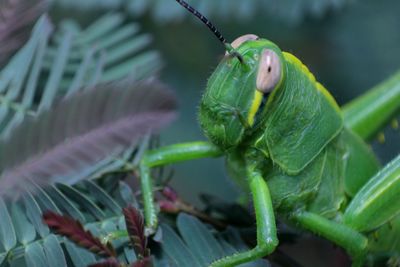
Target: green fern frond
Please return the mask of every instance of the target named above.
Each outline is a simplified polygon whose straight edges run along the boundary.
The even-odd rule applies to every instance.
[[[5,220],[1,225],[0,243],[7,249],[2,248],[0,254],[0,261],[3,266],[12,266],[16,264],[20,266],[86,266],[100,260],[96,256],[78,247],[66,239],[51,234],[46,226],[41,223],[41,216],[44,211],[50,209],[74,216],[85,224],[85,228],[91,231],[94,235],[105,238],[112,236],[114,233],[126,231],[121,208],[135,202],[133,193],[126,184],[120,183],[118,190],[111,194],[106,192],[95,183],[86,181],[73,188],[62,184],[47,189],[34,196],[30,195],[20,204],[11,204],[7,207],[4,202],[0,201],[0,213]],[[181,213],[177,220],[178,233],[165,223],[162,227],[161,254],[156,257],[156,266],[204,266],[197,262],[208,261],[237,252],[246,248],[244,242],[238,237],[238,233],[232,229],[225,233],[225,237],[215,236],[212,230],[193,217]],[[119,260],[127,262],[134,262],[137,258],[132,249],[127,246],[128,237],[125,233],[124,237],[114,240],[113,243],[120,253]],[[260,261],[245,265],[251,267],[266,266],[266,261]],[[180,265],[182,260],[189,265]],[[237,241],[229,240],[229,245],[226,236]],[[188,252],[191,256],[187,257]]]
[[[13,127],[21,122],[25,116],[32,116],[42,109],[50,107],[55,99],[80,89],[86,86],[93,86],[99,83],[111,81],[127,77],[134,80],[142,79],[152,75],[162,66],[157,52],[143,50],[152,40],[147,34],[138,34],[139,28],[137,24],[131,23],[125,23],[125,18],[120,14],[115,13],[104,16],[85,29],[80,29],[76,24],[66,21],[61,22],[56,32],[52,33],[52,25],[46,16],[41,17],[34,27],[31,38],[27,43],[10,61],[0,72],[0,133],[3,137],[8,135]]]
[[[0,132],[3,139],[10,134],[16,125],[26,118],[35,116],[39,111],[49,108],[56,99],[86,87],[92,87],[100,83],[121,79],[127,77],[131,80],[138,80],[154,75],[161,65],[158,53],[144,49],[150,42],[149,35],[139,35],[139,25],[125,22],[125,18],[119,14],[110,14],[101,18],[86,29],[80,29],[76,24],[64,21],[53,31],[53,26],[46,16],[42,16],[37,22],[28,41],[0,72]],[[0,226],[0,266],[85,266],[96,261],[94,256],[71,243],[52,234],[42,221],[42,214],[46,209],[68,214],[105,235],[113,229],[118,229],[123,221],[121,209],[135,200],[128,186],[120,185],[121,192],[113,197],[91,181],[74,188],[62,184],[44,189],[37,185],[35,196],[28,193],[17,203],[6,203],[0,199],[0,215],[2,219]],[[110,157],[76,175],[70,179],[79,180],[84,177],[97,177],[109,172],[131,169],[148,143],[143,141],[141,146],[128,148],[123,154]],[[130,260],[136,256],[129,249],[124,252]]]
[[[96,235],[105,237],[112,232],[126,230],[123,223],[122,208],[131,204],[134,197],[129,187],[121,182],[118,189],[111,193],[105,192],[97,183],[86,181],[74,187],[59,184],[40,191],[35,195],[27,194],[22,201],[15,203],[6,203],[0,199],[0,214],[3,218],[0,227],[0,265],[5,266],[15,266],[16,262],[20,266],[86,266],[97,261],[96,257],[90,253],[78,247],[69,241],[50,233],[49,228],[42,223],[42,212],[49,210],[70,215],[79,220]],[[136,258],[132,251],[123,251],[120,257]],[[126,243],[127,240],[119,240],[116,245],[117,249]]]
[[[28,1],[22,0],[0,0],[0,67],[7,63],[8,59],[29,39],[29,34],[35,22],[47,9],[47,0],[32,0]]]
[[[21,202],[15,203],[6,203],[0,199],[0,215],[2,219],[0,226],[0,262],[1,266],[58,266],[85,267],[100,260],[97,256],[77,246],[65,238],[52,234],[42,221],[42,214],[46,211],[50,210],[68,215],[78,220],[97,237],[106,240],[111,240],[118,253],[118,257],[121,262],[131,263],[137,260],[137,256],[128,244],[129,240],[123,215],[122,208],[131,205],[137,206],[134,194],[129,186],[123,182],[119,182],[118,186],[113,190],[107,192],[96,183],[92,181],[85,181],[73,186],[60,184],[41,190],[35,195],[27,194]],[[212,261],[221,257],[233,254],[248,248],[241,238],[237,230],[230,228],[224,232],[219,233],[201,222],[197,218],[184,214],[180,214],[175,222],[164,222],[160,228],[162,238],[157,243],[152,242],[149,250],[159,253],[153,254],[156,267],[206,266]],[[251,267],[269,266],[267,260],[261,260],[242,266]]]
[[[55,99],[68,95],[82,88],[92,87],[100,83],[121,79],[127,77],[132,81],[146,78],[154,75],[162,67],[158,52],[145,50],[151,40],[150,36],[146,34],[140,34],[140,27],[134,23],[127,23],[125,17],[117,13],[104,15],[85,29],[80,29],[78,25],[70,21],[62,21],[53,33],[53,26],[47,16],[42,16],[37,22],[28,41],[0,72],[0,138],[6,138],[15,126],[27,117],[35,116],[38,112],[51,106]],[[105,173],[123,169],[132,169],[131,158],[132,153],[136,148],[131,146],[125,153],[107,158],[97,164],[86,169],[77,175],[76,180],[89,177],[98,177]]]
[[[161,225],[162,237],[161,246],[162,250],[161,257],[156,258],[157,262],[156,266],[167,266],[176,267],[185,266],[198,267],[209,266],[212,262],[221,258],[227,256],[249,249],[240,236],[237,230],[230,228],[224,232],[216,234],[214,230],[211,229],[196,218],[186,214],[182,213],[178,215],[176,223],[177,228],[177,232],[167,224]],[[270,266],[267,260],[259,260],[247,264],[239,265],[242,267],[261,267]]]
[[[114,192],[106,192],[96,183],[89,181],[85,181],[73,187],[62,184],[49,187],[44,190],[40,189],[36,195],[26,194],[23,200],[17,203],[6,203],[0,199],[0,213],[2,220],[0,227],[0,266],[86,266],[95,262],[100,259],[87,251],[78,247],[67,239],[52,234],[42,220],[42,215],[45,211],[50,210],[68,215],[79,220],[88,229],[98,237],[112,239],[113,244],[120,252],[121,261],[130,262],[136,260],[136,255],[127,245],[128,237],[122,212],[122,208],[131,205],[136,205],[135,197],[129,186],[121,181]],[[113,236],[120,235],[121,230],[124,234],[118,239]],[[124,246],[128,248],[121,250]]]

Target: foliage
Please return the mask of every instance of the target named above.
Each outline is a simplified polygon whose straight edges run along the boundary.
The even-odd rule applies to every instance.
[[[3,219],[0,225],[0,243],[2,247],[0,254],[0,263],[4,266],[62,266],[87,266],[100,261],[103,256],[101,252],[108,249],[99,244],[99,240],[111,240],[120,262],[125,263],[132,263],[136,261],[144,250],[143,245],[135,254],[128,245],[129,239],[126,229],[135,240],[141,240],[141,244],[145,244],[141,231],[132,230],[139,224],[137,214],[133,215],[132,210],[124,211],[127,216],[135,219],[125,221],[122,207],[137,204],[134,194],[126,183],[116,181],[113,176],[109,176],[100,183],[89,181],[82,182],[73,187],[61,184],[43,189],[38,188],[39,192],[35,195],[28,193],[21,202],[5,204],[1,199],[0,204],[0,213]],[[218,257],[247,249],[247,246],[239,236],[239,232],[233,228],[228,229],[224,234],[216,232],[192,216],[181,214],[177,217],[176,225],[168,219],[161,227],[157,242],[151,241],[149,247],[153,255],[155,266],[201,266],[205,262],[209,262]],[[78,247],[72,242],[51,233],[41,220],[42,213],[49,210],[67,215],[77,219],[79,223],[74,220],[47,214],[46,219],[49,225],[68,235],[73,232],[79,231],[79,236],[73,239],[86,242],[85,247],[90,247],[92,251],[100,252],[101,256],[97,256]],[[268,266],[266,260],[244,265],[249,267]],[[103,188],[114,189],[107,193]],[[89,235],[86,231],[90,231],[96,238]],[[85,227],[85,232],[80,226],[80,222]],[[173,230],[177,226],[178,232]],[[132,225],[133,220],[137,223]],[[56,227],[61,225],[65,228]]]
[[[159,55],[153,51],[142,51],[151,39],[147,34],[138,34],[139,28],[137,24],[127,23],[121,14],[110,14],[102,17],[82,31],[74,22],[62,21],[57,28],[58,30],[52,33],[53,26],[45,15],[39,19],[34,28],[30,39],[9,62],[0,73],[0,98],[1,102],[0,115],[0,132],[3,139],[8,137],[12,129],[27,117],[33,117],[37,112],[47,109],[52,106],[54,100],[64,95],[68,95],[84,87],[88,88],[102,82],[107,82],[126,77],[132,81],[151,76],[157,71],[160,65]],[[96,176],[100,173],[123,166],[134,148],[133,147],[122,157],[115,158],[115,156],[82,171],[80,176]]]
[[[125,228],[122,226],[120,217],[119,224],[120,229],[126,229],[128,233],[122,238],[126,240],[128,236],[131,243],[135,251],[136,256],[130,259],[126,258],[131,266],[148,266],[150,260],[149,255],[150,249],[160,250],[153,259],[155,266],[206,266],[214,260],[248,248],[243,242],[236,229],[230,228],[224,233],[215,234],[211,229],[194,217],[183,213],[179,214],[176,221],[177,233],[169,224],[163,224],[160,229],[158,234],[160,237],[148,247],[148,243],[147,239],[144,235],[144,228],[143,219],[138,210],[132,207],[128,207],[123,209]],[[96,254],[101,257],[108,257],[106,260],[89,266],[123,266],[124,263],[119,263],[115,254],[116,251],[111,243],[103,244],[98,237],[94,237],[89,230],[84,230],[80,222],[73,219],[68,216],[62,216],[52,212],[47,212],[44,216],[45,221],[49,227],[57,233],[68,238],[78,245]],[[244,265],[248,267],[268,266],[268,261],[261,260],[256,262]],[[126,254],[128,250],[125,243],[124,248]],[[110,234],[104,236],[109,239]]]
[[[141,51],[149,44],[150,36],[143,34],[137,35],[139,29],[137,25],[130,23],[124,24],[124,17],[120,14],[110,14],[102,17],[84,30],[81,30],[74,22],[62,21],[57,28],[58,30],[52,34],[52,25],[46,15],[40,18],[34,28],[30,39],[0,72],[1,81],[0,90],[2,106],[0,110],[0,128],[2,136],[7,136],[12,128],[23,120],[25,116],[33,116],[36,112],[50,107],[55,99],[66,94],[70,94],[85,86],[89,87],[102,82],[107,82],[126,77],[132,80],[142,79],[155,73],[161,64],[158,54],[153,51]]]
[[[12,203],[7,205],[2,201],[1,210],[4,220],[1,225],[2,231],[0,242],[3,246],[1,254],[1,262],[7,266],[17,264],[21,266],[84,266],[95,261],[95,257],[81,250],[71,243],[60,238],[56,238],[42,222],[42,215],[44,210],[52,210],[58,213],[62,212],[80,220],[86,224],[95,233],[102,233],[116,228],[120,220],[118,216],[121,212],[120,205],[127,205],[124,199],[131,201],[132,194],[125,184],[120,184],[117,188],[118,202],[95,183],[87,181],[76,188],[61,184],[49,187],[44,190],[38,188],[39,192],[35,195],[27,193],[19,203]],[[64,250],[61,246],[63,243]]]
[[[30,39],[10,60],[0,73],[0,104],[1,134],[3,141],[3,153],[9,147],[9,153],[3,154],[1,163],[3,172],[1,182],[7,184],[4,171],[19,164],[13,161],[22,155],[26,155],[25,160],[31,158],[46,157],[42,152],[54,145],[55,139],[65,147],[66,133],[82,134],[82,124],[84,130],[96,125],[103,127],[103,133],[118,129],[112,126],[123,109],[115,109],[116,105],[120,106],[120,99],[133,101],[129,95],[142,104],[125,102],[124,109],[132,114],[139,114],[148,108],[141,97],[149,96],[151,104],[162,105],[169,102],[154,102],[150,97],[167,97],[164,90],[157,85],[148,83],[140,91],[133,81],[151,76],[159,69],[160,61],[157,53],[153,51],[143,51],[151,39],[148,35],[140,34],[138,24],[126,23],[123,15],[115,13],[104,16],[83,30],[73,21],[62,21],[53,33],[53,26],[47,16],[42,16],[34,26]],[[121,211],[116,202],[99,187],[90,181],[85,193],[64,184],[44,189],[39,186],[42,175],[30,181],[29,187],[36,193],[25,193],[18,203],[1,200],[0,205],[3,220],[0,226],[0,262],[5,264],[26,266],[66,266],[71,260],[75,266],[85,266],[94,260],[93,256],[82,253],[70,243],[64,243],[65,255],[57,239],[41,221],[41,215],[44,210],[64,211],[86,223],[94,218],[107,220],[115,211]],[[93,176],[98,177],[103,173],[130,168],[147,143],[145,142],[139,147],[125,145],[132,141],[120,135],[112,142],[125,140],[124,153],[110,154],[113,150],[106,149],[108,157],[99,162],[98,153],[105,153],[102,149],[92,154],[97,160],[85,166],[79,161],[79,171],[72,176],[67,176],[69,184]],[[89,116],[75,116],[67,117],[68,111],[85,113],[87,109],[100,112],[108,101],[110,105],[104,121],[112,124],[97,123]],[[140,116],[143,123],[135,130],[141,137],[147,132],[145,124],[150,125],[149,118],[143,112]],[[105,212],[90,199],[90,192],[96,195],[109,211]],[[36,138],[28,142],[25,133],[36,134],[37,138],[47,132],[51,138],[43,138],[41,143]],[[98,84],[119,80],[127,77],[127,82],[122,82],[99,86]],[[22,184],[20,177],[10,177],[9,182]],[[58,175],[65,166],[59,166],[52,170]],[[120,131],[127,136],[129,132],[126,124]],[[55,102],[63,96],[68,97],[53,108]],[[103,142],[110,144],[111,138],[105,134]],[[67,153],[64,162],[71,162],[71,155]],[[53,161],[54,157],[47,157],[47,163]],[[127,85],[129,80],[130,85],[126,91],[122,86]],[[159,119],[163,120],[161,114],[155,115]],[[40,125],[34,121],[41,123],[47,121],[46,125]],[[19,135],[14,131],[19,128]],[[138,119],[130,118],[132,122]]]
[[[171,266],[175,267],[182,266],[194,266],[198,267],[207,266],[213,261],[222,257],[230,255],[242,251],[249,250],[248,246],[244,243],[236,229],[232,228],[228,228],[225,232],[214,235],[207,225],[200,222],[197,218],[187,215],[184,213],[180,213],[177,218],[176,224],[179,235],[169,226],[164,223],[161,227],[163,238],[161,245],[163,250],[170,262]],[[268,260],[260,260],[240,266],[247,267],[254,267],[269,266]],[[161,263],[162,259],[157,262]]]
[[[96,266],[123,266],[123,263],[119,263],[117,258],[115,249],[110,242],[103,244],[99,238],[93,236],[90,231],[85,231],[81,223],[68,216],[60,215],[51,211],[49,211],[43,215],[45,223],[54,231],[62,236],[64,236],[79,246],[84,248],[98,255],[98,256],[107,258],[106,260],[90,265],[91,267]],[[139,211],[131,206],[123,209],[126,224],[126,228],[128,232],[131,243],[135,250],[138,259],[129,266],[133,267],[146,266],[150,266],[151,259],[149,257],[149,251],[147,247],[147,238],[144,234],[144,226],[143,219],[139,213]]]
[[[111,243],[104,244],[96,237],[94,237],[90,231],[85,231],[81,223],[68,216],[63,216],[58,214],[51,211],[47,211],[43,216],[44,221],[49,227],[51,229],[58,234],[66,237],[73,242],[79,246],[84,248],[96,254],[101,257],[115,257],[116,253],[114,248]]]
[[[114,83],[95,86],[91,89],[75,93],[66,98],[51,109],[42,111],[34,119],[27,119],[13,129],[11,137],[0,142],[0,167],[3,173],[0,177],[0,196],[12,192],[13,196],[20,193],[20,189],[30,189],[32,183],[42,186],[53,183],[57,181],[71,184],[78,181],[70,176],[79,173],[114,154],[119,154],[127,147],[138,141],[141,137],[169,122],[174,117],[175,100],[172,94],[164,87],[154,81],[146,81],[138,83]]]
[[[161,253],[154,260],[155,266],[208,266],[212,261],[231,254],[236,253],[247,248],[239,236],[237,231],[232,228],[227,231],[224,236],[220,234],[215,236],[209,228],[194,217],[183,213],[177,217],[176,226],[179,232],[177,232],[167,224],[163,224],[160,229],[162,238],[157,240],[161,245]],[[45,222],[48,226],[57,233],[68,238],[78,245],[101,257],[107,257],[106,260],[90,265],[91,267],[98,266],[124,266],[124,263],[119,262],[115,254],[115,249],[111,243],[104,244],[88,230],[85,231],[79,221],[77,221],[67,216],[62,216],[53,212],[49,212],[44,215]],[[150,250],[147,244],[147,239],[144,235],[144,228],[143,219],[138,210],[132,207],[128,207],[123,209],[125,220],[125,226],[127,230],[131,244],[135,248],[136,258],[131,262],[127,262],[133,267],[138,267],[151,266],[149,254]],[[247,267],[270,266],[266,260],[261,260],[253,263],[242,265]],[[156,243],[152,243],[154,248],[160,245]]]
[[[203,0],[199,1],[188,1],[199,10],[211,18],[222,17],[227,20],[235,19],[239,20],[248,19],[257,14],[273,17],[281,21],[288,23],[297,23],[302,20],[308,15],[315,17],[321,17],[331,10],[336,10],[350,3],[352,0],[303,0],[294,2],[289,0],[280,1],[268,0],[249,0],[245,1],[239,0]],[[173,0],[118,0],[114,1],[104,0],[99,1],[93,0],[80,1],[74,0],[54,0],[55,4],[64,8],[77,9],[88,9],[86,10],[101,9],[106,10],[123,8],[133,15],[138,16],[142,15],[148,12],[151,13],[154,19],[160,22],[181,20],[187,15],[184,10],[178,7]]]
[[[27,41],[32,26],[41,14],[43,14],[47,6],[46,1],[42,0],[27,1],[15,0],[1,0],[0,3],[0,66],[2,66],[14,53],[17,50]]]

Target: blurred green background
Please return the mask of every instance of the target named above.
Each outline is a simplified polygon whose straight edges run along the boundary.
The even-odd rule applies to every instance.
[[[230,41],[243,34],[252,33],[271,40],[280,46],[282,50],[289,51],[301,59],[309,68],[320,82],[328,89],[341,105],[352,99],[391,75],[400,67],[400,1],[396,0],[358,0],[225,0],[193,0],[188,2],[209,18]],[[224,54],[224,48],[218,41],[195,17],[190,15],[173,0],[83,0],[54,0],[55,7],[52,12],[57,13],[57,6],[70,9],[75,18],[80,12],[82,23],[91,21],[94,16],[113,10],[118,10],[128,15],[143,26],[143,32],[151,34],[154,38],[153,45],[161,54],[165,65],[160,74],[162,79],[176,91],[179,99],[179,118],[162,133],[162,144],[167,144],[205,139],[197,123],[197,107],[208,78]],[[179,164],[173,167],[175,174],[172,183],[184,199],[200,204],[197,197],[200,192],[207,192],[229,200],[235,199],[237,195],[236,189],[226,176],[223,159],[211,159]],[[385,131],[386,141],[383,145],[373,140],[373,146],[384,164],[400,152],[400,133],[388,127]],[[57,18],[68,16],[57,14]],[[89,9],[93,17],[88,16]]]

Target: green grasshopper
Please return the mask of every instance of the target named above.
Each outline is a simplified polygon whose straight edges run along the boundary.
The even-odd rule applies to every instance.
[[[353,266],[362,266],[366,260],[381,257],[392,258],[392,264],[400,254],[400,155],[382,169],[377,159],[364,140],[372,136],[391,118],[397,114],[400,104],[400,74],[340,109],[332,96],[294,55],[282,51],[271,41],[252,35],[244,35],[229,44],[206,18],[182,0],[175,0],[180,4],[201,19],[225,46],[227,54],[210,78],[200,104],[199,119],[202,129],[211,142],[196,142],[177,144],[159,148],[146,153],[140,163],[141,184],[143,196],[146,225],[149,233],[154,232],[157,226],[157,214],[153,199],[153,189],[150,174],[151,168],[173,163],[207,157],[225,156],[230,173],[244,190],[251,193],[257,225],[257,246],[251,250],[220,259],[212,263],[211,267],[234,266],[260,258],[272,253],[278,244],[276,224],[276,216],[287,222],[321,236],[344,248],[353,259]]]

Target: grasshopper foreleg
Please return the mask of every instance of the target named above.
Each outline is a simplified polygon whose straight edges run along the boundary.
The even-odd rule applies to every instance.
[[[209,157],[219,157],[222,153],[219,149],[210,143],[206,142],[191,142],[189,143],[175,144],[146,152],[141,160],[140,165],[141,186],[143,199],[145,221],[147,234],[154,233],[158,223],[157,216],[157,211],[153,201],[153,186],[151,178],[151,168],[164,165],[190,160]]]
[[[250,188],[253,198],[253,203],[255,211],[257,230],[257,246],[251,250],[232,255],[225,258],[223,258],[212,263],[210,267],[220,267],[237,266],[237,265],[261,258],[273,252],[278,244],[276,225],[274,213],[271,198],[267,184],[259,172],[252,168],[248,169],[248,177]]]

